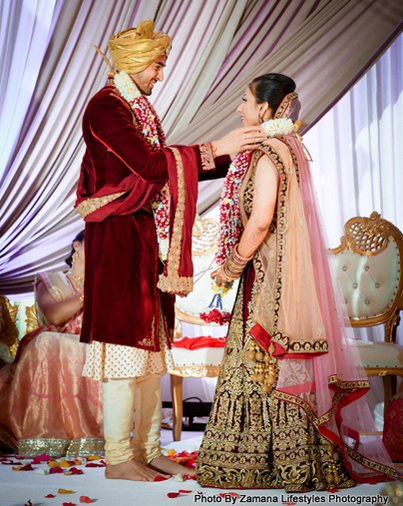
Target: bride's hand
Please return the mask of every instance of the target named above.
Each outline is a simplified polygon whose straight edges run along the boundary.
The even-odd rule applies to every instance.
[[[219,268],[212,272],[210,276],[215,282],[218,287],[223,286],[224,288],[228,288],[232,284],[232,280],[231,279],[226,277],[224,273],[222,271],[222,267],[219,267]]]
[[[253,126],[249,127],[243,127],[232,131],[217,141],[211,142],[216,150],[216,156],[219,156],[227,154],[231,155],[243,151],[255,148],[257,144],[267,140],[267,134],[258,126]]]

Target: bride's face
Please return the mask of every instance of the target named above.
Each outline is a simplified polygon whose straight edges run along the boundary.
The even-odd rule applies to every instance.
[[[262,104],[257,104],[255,97],[247,86],[245,93],[242,98],[242,102],[237,109],[237,111],[241,116],[241,120],[245,126],[255,126],[259,125],[259,119],[260,105]]]

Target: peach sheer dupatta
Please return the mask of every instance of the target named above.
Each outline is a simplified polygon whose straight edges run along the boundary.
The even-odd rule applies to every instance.
[[[259,271],[263,272],[255,315],[256,324],[251,332],[259,344],[267,351],[270,345],[274,345],[273,355],[282,361],[274,398],[301,406],[317,430],[334,446],[340,446],[347,467],[357,482],[377,482],[399,477],[379,436],[364,396],[369,386],[349,322],[337,276],[331,266],[330,253],[325,244],[325,234],[320,218],[308,160],[300,138],[293,133],[270,141],[261,150],[272,160],[279,173],[279,188],[275,218],[276,230],[268,234],[254,261],[256,274],[259,280]],[[287,95],[277,110],[274,119],[289,118],[296,122],[300,106],[296,93]],[[240,193],[241,213],[244,227],[247,220],[246,214],[242,209],[242,191],[246,186],[253,162],[258,156],[255,151]]]

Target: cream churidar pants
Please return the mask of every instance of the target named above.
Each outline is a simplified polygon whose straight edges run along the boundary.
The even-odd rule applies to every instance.
[[[159,437],[162,419],[162,406],[160,382],[160,374],[148,374],[144,376],[112,379],[104,378],[102,383],[103,393],[103,402],[105,449],[105,456],[107,464],[114,465],[135,459],[145,464],[149,464],[155,458],[161,456]],[[133,411],[135,428],[133,429]],[[129,438],[133,431],[133,439]]]

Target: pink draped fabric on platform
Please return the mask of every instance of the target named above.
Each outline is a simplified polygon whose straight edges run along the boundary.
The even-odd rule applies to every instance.
[[[85,361],[85,344],[79,342],[79,335],[65,334],[54,332],[43,332],[28,344],[19,362],[12,383],[7,383],[5,376],[7,367],[0,370],[0,441],[11,444],[16,450],[18,442],[22,443],[24,448],[32,448],[30,455],[41,454],[36,452],[37,440],[55,440],[52,446],[62,454],[67,451],[71,455],[76,453],[73,447],[82,448],[83,439],[87,441],[93,438],[103,439],[102,393],[101,384],[97,381],[80,377]],[[45,441],[42,446],[37,446],[45,450],[40,453],[46,452]],[[24,451],[20,449],[19,454],[24,456]]]

